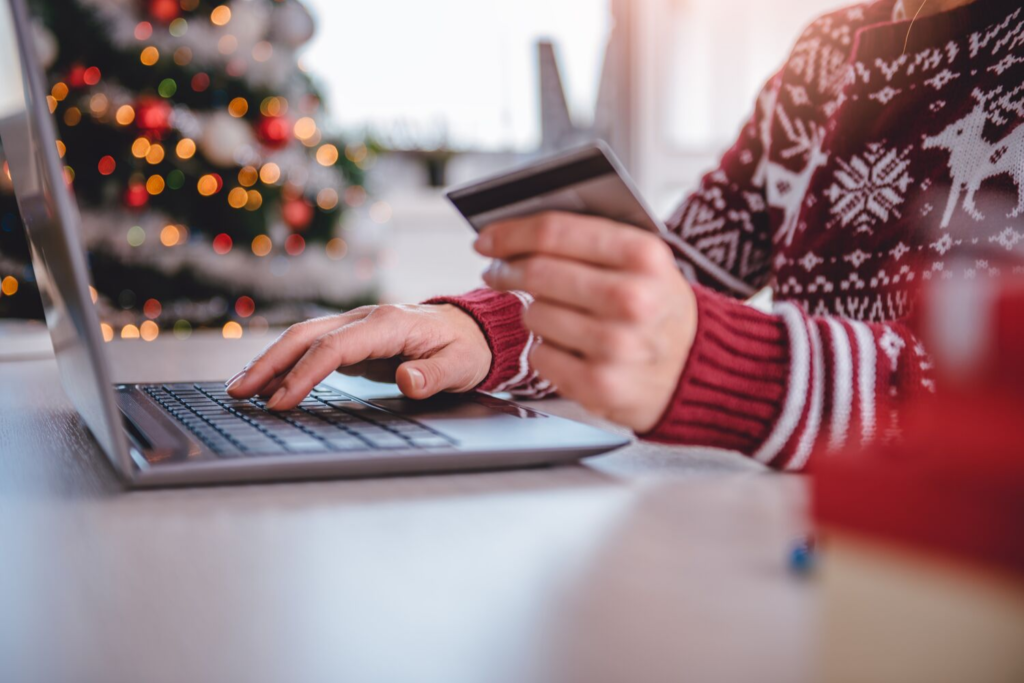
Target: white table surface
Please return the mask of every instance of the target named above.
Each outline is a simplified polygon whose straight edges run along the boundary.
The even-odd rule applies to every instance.
[[[812,679],[814,587],[786,571],[788,548],[806,529],[807,486],[801,477],[771,473],[735,454],[638,444],[578,466],[494,473],[213,487],[126,492],[61,392],[53,359],[24,360],[26,343],[21,337],[16,358],[0,364],[0,681],[317,681],[479,683],[550,681],[747,681],[793,683]],[[117,381],[214,380],[228,376],[269,340],[196,335],[184,343],[165,335],[155,342],[119,341],[109,344]],[[592,420],[567,401],[530,404],[549,412]]]

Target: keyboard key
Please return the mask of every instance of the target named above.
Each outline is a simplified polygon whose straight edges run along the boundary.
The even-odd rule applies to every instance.
[[[418,436],[410,437],[410,441],[413,446],[420,448],[450,447],[451,445],[449,441],[442,437],[437,435],[432,436]]]
[[[324,452],[328,450],[326,444],[318,440],[311,439],[304,441],[294,441],[290,440],[285,442],[286,451],[299,453],[308,452]]]

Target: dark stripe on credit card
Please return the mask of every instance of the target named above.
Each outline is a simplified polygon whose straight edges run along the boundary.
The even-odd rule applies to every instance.
[[[499,186],[477,191],[470,187],[448,196],[458,210],[467,218],[549,193],[614,172],[614,168],[604,156],[599,154],[503,184]]]

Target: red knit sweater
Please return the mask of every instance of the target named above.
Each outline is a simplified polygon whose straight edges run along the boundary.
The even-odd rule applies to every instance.
[[[763,88],[755,112],[734,145],[669,220],[668,244],[690,243],[706,258],[693,265],[697,272],[698,329],[695,342],[672,401],[658,425],[644,437],[658,441],[735,449],[773,467],[796,469],[806,466],[810,455],[898,434],[900,402],[915,393],[934,390],[928,357],[906,324],[918,286],[935,278],[985,278],[1022,267],[997,263],[998,255],[1024,260],[1024,10],[1016,0],[988,0],[917,20],[907,40],[908,22],[891,22],[894,0],[885,0],[840,11],[817,20],[801,35],[783,69]],[[533,338],[520,321],[529,296],[484,290],[440,300],[458,304],[481,324],[494,354],[493,366],[481,389],[539,397],[555,390],[528,366]],[[768,283],[773,286],[777,302],[771,315],[755,311],[739,301]]]

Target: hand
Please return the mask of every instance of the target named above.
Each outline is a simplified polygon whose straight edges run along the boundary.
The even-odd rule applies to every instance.
[[[475,245],[477,252],[495,259],[483,278],[494,289],[527,291],[536,299],[523,315],[526,326],[544,341],[533,349],[530,364],[545,379],[557,386],[560,393],[595,413],[641,433],[654,428],[671,399],[693,343],[697,320],[695,293],[679,271],[668,247],[658,236],[605,219],[562,213],[546,213],[490,225],[482,232]]]
[[[235,398],[248,398],[258,394],[271,397],[266,406],[272,410],[292,409],[321,381],[335,370],[354,376],[364,376],[375,381],[396,382],[403,393],[412,398],[425,398],[442,391],[462,392],[472,390],[487,376],[491,362],[491,353],[480,326],[467,314],[452,305],[386,305],[364,307],[339,315],[315,319],[292,326],[228,383],[228,393]]]

